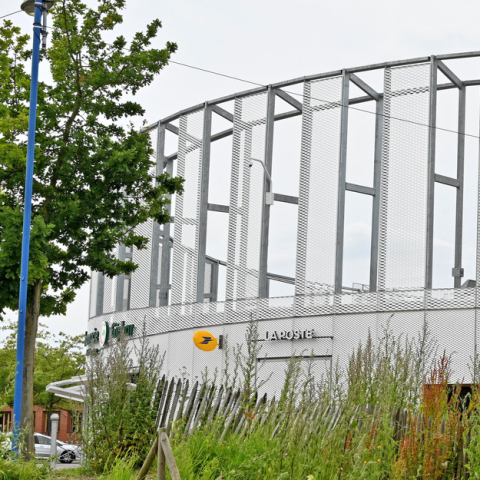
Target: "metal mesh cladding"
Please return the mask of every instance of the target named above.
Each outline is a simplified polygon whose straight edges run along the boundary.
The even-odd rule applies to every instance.
[[[151,255],[152,243],[153,220],[150,220],[145,223],[140,225],[135,228],[135,233],[148,238],[148,243],[145,249],[140,250],[134,247],[132,261],[139,266],[131,275],[130,296],[130,308],[141,308],[149,306],[150,278]]]
[[[249,160],[255,158],[263,161],[265,152],[265,135],[267,95],[263,93],[235,100],[233,135],[233,146],[228,237],[228,249],[226,299],[254,298],[258,296],[259,281],[258,276],[260,257],[260,247],[262,212],[264,199],[263,194],[264,171],[261,163]]]
[[[104,278],[104,288],[103,309],[103,313],[110,313],[115,312],[116,308],[116,289],[117,277],[110,278],[106,276]]]
[[[151,276],[152,242],[153,228],[153,221],[151,219],[144,223],[135,227],[135,233],[148,239],[146,247],[140,250],[133,246],[132,261],[139,266],[131,275],[129,289],[130,301],[125,300],[131,309],[149,307],[150,286]],[[157,140],[157,129],[154,129],[149,132],[153,150],[151,160],[156,162]],[[156,171],[156,165],[152,165],[149,170],[153,185]]]
[[[342,80],[340,76],[316,81],[306,82],[304,86],[304,99],[302,125],[298,223],[296,277],[296,295],[300,295],[333,292],[335,279],[335,266],[339,169],[340,133]]]
[[[428,162],[428,144],[430,63],[410,66],[389,68],[385,69],[384,90],[384,121],[380,200],[379,271],[378,278],[379,290],[395,288],[423,288],[425,284],[426,266]]]
[[[157,267],[156,278],[157,286],[161,284],[161,278],[162,256],[162,238],[158,243],[158,258]],[[160,306],[160,300],[158,292],[158,288],[157,287],[155,298],[156,296],[155,303],[156,307]]]
[[[203,119],[204,109],[191,114],[180,117],[177,174],[185,179],[183,195],[176,196],[175,213],[175,226],[173,250],[172,281],[171,297],[173,305],[178,304],[191,304],[196,302],[196,287],[197,281],[200,201],[200,189],[202,169],[202,151]]]
[[[89,309],[89,318],[96,316],[97,312],[97,307],[98,285],[98,272],[92,272],[91,275],[90,286]]]
[[[206,262],[205,265],[204,286],[204,293],[206,297],[211,295],[212,291],[211,293],[212,287],[211,289],[212,279],[212,271],[213,265],[210,263]],[[207,302],[212,300],[209,299],[211,298],[206,298],[203,300]]]

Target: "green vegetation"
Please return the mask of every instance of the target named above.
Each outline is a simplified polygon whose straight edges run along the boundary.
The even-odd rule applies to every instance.
[[[257,347],[235,348],[233,369],[242,372],[249,381],[247,385],[240,385],[242,394],[241,408],[224,436],[227,418],[219,416],[207,427],[210,403],[200,415],[198,428],[187,432],[183,420],[173,423],[170,437],[174,455],[183,480],[304,480],[373,479],[390,480],[425,479],[446,480],[480,478],[480,389],[475,387],[465,401],[461,399],[458,386],[452,385],[449,357],[437,352],[436,345],[430,338],[427,325],[416,339],[396,338],[387,325],[376,345],[371,337],[352,354],[346,372],[337,368],[323,378],[313,377],[312,360],[293,358],[287,364],[284,388],[278,398],[260,402],[250,370],[256,367],[248,357],[260,355]],[[150,347],[146,341],[133,353],[123,337],[111,345],[105,358],[94,357],[86,372],[93,387],[88,402],[91,413],[84,436],[84,449],[87,455],[87,465],[75,470],[49,472],[47,467],[32,470],[32,464],[1,460],[0,468],[7,472],[1,480],[31,478],[35,480],[60,478],[76,480],[135,480],[140,466],[154,440],[157,422],[154,398],[158,398],[162,360],[157,349]],[[255,326],[252,322],[249,338],[255,338]]]
[[[387,325],[381,338],[376,343],[370,338],[352,354],[346,372],[334,367],[334,373],[319,379],[312,376],[312,361],[292,358],[287,367],[284,387],[277,401],[270,400],[255,409],[257,395],[251,370],[256,365],[248,359],[260,353],[253,344],[241,351],[236,345],[233,368],[249,379],[246,385],[241,385],[242,408],[224,437],[226,418],[218,417],[207,427],[210,404],[201,414],[198,427],[193,434],[187,432],[182,420],[173,424],[170,438],[177,464],[183,480],[238,480],[263,479],[267,480],[408,479],[460,479],[479,478],[480,452],[480,394],[477,387],[467,399],[468,404],[460,399],[459,389],[450,383],[451,374],[448,357],[437,352],[435,343],[430,338],[427,324],[417,339],[396,338]],[[138,398],[130,391],[115,392],[125,381],[129,370],[121,341],[111,349],[110,368],[117,368],[118,384],[112,381],[117,375],[107,375],[108,369],[101,371],[101,376],[112,383],[107,398],[116,399],[111,406],[105,404],[103,420],[100,408],[95,422],[91,422],[92,441],[98,435],[97,443],[89,451],[90,458],[87,471],[100,478],[119,478],[127,480],[137,478],[134,469],[139,467],[155,437],[153,414],[146,399],[153,395],[140,380]],[[159,353],[152,350],[139,365],[138,375],[147,370],[142,365],[154,365],[147,361]],[[107,440],[101,431],[112,428],[112,445],[101,447]],[[126,419],[137,424],[136,429],[126,429]],[[140,416],[130,409],[129,404],[140,406]],[[247,338],[255,338],[254,323]],[[129,398],[128,405],[116,398]],[[141,423],[142,418],[150,418],[149,423]]]
[[[82,445],[89,470],[98,473],[109,472],[113,464],[113,470],[129,470],[121,461],[132,462],[131,466],[140,467],[155,436],[158,404],[157,388],[160,384],[160,373],[162,369],[163,359],[159,352],[158,348],[149,346],[147,340],[143,339],[139,348],[131,348],[122,334],[119,340],[112,340],[110,346],[102,355],[90,356],[86,368],[89,388],[85,403],[88,414],[86,423],[82,435]]]
[[[61,332],[57,335],[53,334],[48,330],[46,325],[40,324],[36,344],[34,379],[34,404],[40,406],[48,411],[52,411],[58,408],[63,408],[69,410],[71,406],[70,402],[66,401],[45,390],[46,386],[52,382],[67,379],[84,373],[85,356],[83,352],[83,336],[70,336]],[[2,331],[10,332],[6,338],[0,343],[0,384],[0,406],[13,406],[13,401],[16,351],[16,336],[17,326],[13,323],[9,323],[1,327]]]
[[[75,293],[89,278],[90,270],[102,272],[110,277],[133,272],[137,266],[131,261],[118,260],[116,253],[117,244],[143,249],[148,239],[136,233],[135,227],[151,219],[163,224],[169,220],[167,195],[182,191],[182,179],[156,174],[151,137],[138,132],[145,109],[133,100],[137,92],[150,84],[165,66],[178,47],[169,41],[162,49],[152,47],[162,23],[156,18],[129,41],[121,35],[115,35],[123,21],[122,12],[127,0],[99,0],[92,9],[80,0],[59,0],[50,13],[52,28],[47,52],[41,52],[41,69],[50,71],[49,80],[39,83],[38,110],[34,173],[31,235],[22,404],[22,429],[26,432],[25,455],[33,451],[32,419],[34,388],[34,359],[39,315],[65,314],[67,306],[75,297]],[[25,35],[8,19],[0,27],[0,285],[0,320],[6,308],[16,310],[18,306],[20,265],[30,84],[29,63],[31,58],[30,35]],[[130,123],[137,118],[137,127]]]
[[[43,480],[47,478],[49,470],[47,466],[38,466],[33,462],[16,462],[4,460],[0,460],[0,480]]]
[[[395,338],[387,327],[376,348],[370,339],[352,355],[348,370],[316,382],[308,373],[310,367],[293,358],[287,368],[285,386],[277,403],[257,412],[258,416],[244,412],[250,425],[240,433],[230,433],[223,442],[218,439],[226,421],[220,419],[210,428],[200,428],[191,436],[173,435],[172,443],[175,456],[183,479],[307,479],[311,480],[356,479],[441,479],[466,478],[466,473],[475,471],[480,463],[478,436],[471,440],[466,450],[469,455],[466,466],[462,447],[468,436],[479,431],[480,414],[476,408],[480,399],[478,390],[474,391],[467,410],[462,414],[458,388],[449,387],[450,370],[448,357],[435,355],[435,343],[429,340],[428,328],[415,340]]]

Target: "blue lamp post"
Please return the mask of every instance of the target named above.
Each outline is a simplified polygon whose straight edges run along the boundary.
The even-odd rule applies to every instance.
[[[21,262],[19,308],[16,362],[13,419],[14,440],[13,445],[15,451],[18,447],[18,434],[21,423],[21,415],[25,334],[27,301],[30,236],[34,158],[38,84],[39,57],[41,34],[46,38],[46,13],[54,5],[54,0],[28,0],[22,2],[21,8],[29,15],[34,16],[33,39],[33,48],[31,78],[30,105],[28,135],[27,158],[24,204],[24,213]],[[45,25],[40,24],[43,16]]]

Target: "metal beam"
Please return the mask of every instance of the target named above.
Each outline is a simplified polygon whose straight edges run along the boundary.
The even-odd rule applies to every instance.
[[[275,89],[275,94],[287,103],[295,108],[300,112],[304,111],[303,110],[303,104],[292,96],[280,89]]]
[[[272,188],[271,182],[268,175],[264,175],[262,195],[262,216],[260,246],[259,279],[259,297],[264,298],[268,297],[268,281],[267,277],[268,255],[269,228],[270,212],[270,206],[265,202],[266,192],[270,192]],[[267,105],[265,135],[265,146],[264,165],[271,178],[272,172],[273,148],[275,113],[275,90],[269,87],[267,95]]]
[[[115,303],[115,312],[119,312],[123,311],[124,283],[125,283],[126,276],[125,274],[121,274],[117,276],[116,292]],[[118,248],[119,248],[118,253],[118,259],[121,261],[125,261],[125,257],[126,249],[125,245],[120,244]]]
[[[446,54],[438,55],[437,58],[439,60],[458,59],[462,58],[466,58],[479,57],[480,55],[480,51],[472,51],[470,52],[464,52],[452,54]]]
[[[103,315],[104,298],[105,282],[105,277],[103,273],[97,272],[98,277],[97,280],[97,285],[96,308],[96,316],[100,316]]]
[[[218,297],[218,280],[219,266],[219,262],[213,262],[211,265],[211,300],[212,302],[216,302]]]
[[[370,274],[369,287],[371,293],[377,291],[378,273],[379,240],[380,220],[380,194],[373,196],[372,213],[371,247],[370,258]],[[375,144],[374,158],[373,188],[375,192],[380,192],[381,182],[382,151],[383,147],[383,132],[384,110],[384,102],[383,97],[376,102]]]
[[[161,256],[160,281],[160,290],[157,294],[159,295],[159,306],[167,306],[169,302],[170,278],[170,264],[171,260],[170,237],[170,223],[163,224],[163,232]],[[173,174],[173,161],[167,159],[165,172],[172,176]],[[166,209],[169,214],[171,213],[171,204],[167,204]],[[166,195],[167,199],[171,200],[171,195]]]
[[[364,96],[360,97],[356,97],[351,99],[349,99],[349,105],[353,105],[368,102],[373,101],[373,99],[369,96]],[[378,95],[380,95],[380,98],[383,98],[383,93]]]
[[[206,259],[212,261],[210,262],[218,263],[218,264],[223,266],[227,266],[227,262],[223,260],[211,257],[207,255],[206,254]],[[172,241],[173,243],[173,238]]]
[[[344,188],[348,191],[354,192],[367,195],[375,196],[376,192],[375,188],[368,187],[360,185],[350,183],[346,183]]]
[[[433,256],[434,212],[435,171],[436,124],[437,98],[437,59],[431,56],[430,67],[430,76],[429,93],[430,97],[429,106],[429,121],[428,144],[428,163],[427,212],[426,220],[427,224],[426,239],[426,243],[425,288],[432,289],[433,269]]]
[[[208,203],[207,205],[207,209],[210,211],[220,212],[225,213],[229,213],[229,206],[227,205],[223,205]]]
[[[365,65],[344,70],[350,74],[354,73],[384,69],[388,67],[404,66],[429,62],[432,57],[420,57],[415,58]],[[342,70],[336,70],[334,71],[326,72],[292,79],[275,83],[271,85],[272,88],[277,89],[303,83],[306,81],[316,80],[338,76],[342,74]],[[240,98],[263,92],[267,90],[267,86],[259,86],[259,87],[241,92],[232,94],[209,101],[208,104],[212,106],[235,100],[235,98]],[[156,127],[160,123],[167,123],[176,120],[182,115],[194,112],[203,108],[203,103],[182,110],[148,126],[140,131],[144,132]],[[444,60],[465,58],[480,57],[480,51],[475,51],[471,52],[440,55],[436,57],[439,60]],[[480,80],[464,81],[465,86],[478,85]],[[452,85],[447,87],[443,86],[437,89],[451,88],[456,87],[456,85]]]
[[[276,281],[293,285],[295,285],[295,278],[277,274],[271,273],[267,273],[267,279]]]
[[[211,107],[213,112],[217,113],[220,116],[226,119],[232,123],[234,122],[234,117],[231,113],[217,105],[212,105]]]
[[[286,112],[275,115],[275,121],[277,121],[290,118],[297,116],[299,116],[302,114],[301,112],[297,110],[293,110],[293,111]]]
[[[459,180],[453,178],[438,174],[435,174],[435,182],[454,187],[459,188],[460,184]]]
[[[359,77],[352,73],[351,75],[350,73],[350,80],[358,87],[373,99],[375,100],[379,100],[381,95],[377,92],[371,87],[361,79]]]
[[[179,128],[174,125],[173,125],[169,123],[162,124],[166,130],[168,130],[173,133],[177,135],[179,135]]]
[[[348,117],[349,84],[350,80],[350,75],[344,70],[342,76],[341,113],[340,138],[339,159],[338,193],[337,214],[337,230],[336,251],[335,274],[335,293],[342,293],[343,260],[344,240],[345,202],[347,147]]]
[[[441,61],[437,59],[437,63],[438,67],[443,74],[453,83],[457,86],[457,88],[461,89],[464,87],[464,83],[450,70],[450,68]]]
[[[208,199],[211,143],[212,115],[212,108],[205,103],[204,115],[201,162],[200,197],[198,235],[198,248],[197,281],[196,301],[200,303],[204,302],[205,276],[205,263],[208,213]]]
[[[159,224],[154,221],[153,224],[151,242],[151,259],[150,272],[149,295],[149,307],[157,307],[158,283],[158,273],[160,258],[160,237],[161,233]],[[168,124],[161,124],[157,130],[156,163],[156,174],[158,177],[166,166],[165,155],[165,143],[166,129],[168,129]]]
[[[464,184],[464,168],[465,146],[465,128],[466,106],[466,88],[464,87],[459,90],[458,126],[457,161],[457,180],[459,183],[456,193],[456,208],[455,231],[455,243],[454,268],[462,268],[462,250],[463,228],[463,206]],[[460,289],[462,278],[457,276],[454,279],[454,287]]]
[[[285,203],[295,204],[298,205],[298,197],[295,196],[291,196],[282,194],[274,193],[274,200],[277,201]]]

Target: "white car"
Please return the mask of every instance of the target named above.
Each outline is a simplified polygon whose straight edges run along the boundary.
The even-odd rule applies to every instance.
[[[77,445],[68,444],[57,440],[57,446],[56,453],[57,457],[61,463],[71,463],[75,460],[81,458],[81,447]],[[48,458],[51,454],[51,437],[38,433],[34,433],[35,443],[35,454],[37,457]]]

